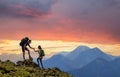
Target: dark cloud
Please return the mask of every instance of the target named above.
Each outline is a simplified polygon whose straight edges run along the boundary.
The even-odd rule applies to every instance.
[[[120,0],[2,0],[0,2],[0,15],[1,17],[4,16],[8,17],[10,16],[14,17],[18,17],[18,19],[15,18],[0,18],[0,25],[4,25],[0,27],[1,38],[6,39],[4,38],[18,39],[27,35],[28,36],[32,37],[33,39],[46,40],[65,40],[74,41],[91,42],[91,41],[95,43],[108,42],[106,43],[113,42],[118,43],[120,42],[119,37],[120,39],[119,33],[120,35],[120,21],[119,23],[120,17]],[[50,13],[51,12],[53,13],[44,19],[38,18],[31,20],[30,17],[40,17]],[[20,17],[24,17],[29,19],[25,20],[27,19],[20,19]],[[13,34],[15,35],[11,37],[11,34]],[[54,4],[54,8],[53,6]],[[52,11],[51,9],[52,7]]]
[[[29,17],[39,17],[50,13],[51,9],[53,4],[56,3],[57,0],[44,0],[46,1],[42,0],[0,0],[0,16],[5,16],[20,17],[26,17],[24,18]]]
[[[88,33],[93,33],[95,37],[97,35],[95,34],[102,35],[106,35],[108,38],[113,39],[115,40],[113,41],[119,41],[120,35],[119,37],[120,31],[120,21],[119,23],[120,17],[120,0],[65,0],[67,1],[61,0],[62,1],[58,1],[62,4],[57,6],[59,7],[56,7],[62,11],[61,13],[65,20],[69,20],[75,24],[72,27],[72,29],[75,29],[75,34],[77,33],[78,35],[76,36],[80,37],[83,33],[84,34],[83,36],[90,34]],[[57,9],[56,12],[58,11]],[[62,9],[63,8],[65,9]]]

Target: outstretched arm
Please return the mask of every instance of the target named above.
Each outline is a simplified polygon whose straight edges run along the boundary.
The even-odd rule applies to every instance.
[[[39,52],[39,50],[35,50],[35,52]]]
[[[28,45],[31,49],[35,50],[35,48],[31,47],[29,43]]]

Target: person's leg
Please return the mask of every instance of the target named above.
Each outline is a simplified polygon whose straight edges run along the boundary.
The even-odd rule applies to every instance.
[[[41,67],[43,68],[42,58],[40,58]]]
[[[31,61],[31,57],[32,58],[30,54],[30,50],[28,48],[24,48],[28,51],[29,58]]]
[[[25,50],[23,46],[22,46],[23,58],[25,61]]]
[[[40,58],[37,58],[37,62],[40,68],[39,59]]]
[[[23,58],[25,61],[25,52],[23,52]]]

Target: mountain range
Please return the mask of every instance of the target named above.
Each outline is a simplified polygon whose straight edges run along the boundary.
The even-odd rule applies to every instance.
[[[70,71],[68,72],[74,75],[74,77],[120,77],[120,58],[118,59],[116,59],[112,61],[108,61],[104,59],[100,58],[97,58],[97,59],[93,61],[85,66],[83,68]]]
[[[74,75],[74,77],[120,77],[120,57],[118,56],[113,56],[105,53],[98,48],[97,47],[93,48],[90,48],[86,46],[80,46],[78,47],[71,52],[64,52],[57,54],[46,60],[44,60],[44,63],[45,67],[50,68],[57,67],[64,71],[68,72]]]

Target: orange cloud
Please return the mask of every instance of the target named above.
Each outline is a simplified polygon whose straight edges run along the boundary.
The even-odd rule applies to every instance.
[[[93,43],[112,44],[119,44],[120,42],[120,35],[119,37],[120,29],[120,24],[119,20],[120,18],[119,16],[120,12],[116,6],[118,6],[119,3],[116,2],[118,1],[113,1],[118,4],[114,4],[113,3],[113,8],[107,7],[111,5],[111,1],[103,2],[105,1],[98,3],[100,2],[95,2],[96,5],[91,5],[91,1],[86,1],[70,0],[63,0],[58,1],[58,5],[57,3],[53,8],[54,1],[56,2],[56,0],[49,1],[50,0],[45,1],[46,4],[44,4],[44,2],[37,6],[32,3],[31,5],[26,2],[24,3],[21,2],[21,0],[17,0],[20,2],[16,2],[15,0],[15,4],[8,4],[6,3],[10,3],[5,0],[6,2],[4,3],[4,0],[2,0],[4,4],[1,3],[0,2],[0,6],[3,6],[4,10],[2,9],[0,10],[3,10],[1,15],[5,14],[4,13],[8,15],[3,15],[6,17],[1,17],[0,20],[0,31],[1,39],[15,39],[13,40],[19,39],[19,40],[24,37],[27,36],[35,40],[53,40],[72,41],[80,42]],[[46,18],[40,18],[38,17],[45,14],[46,14],[45,17]],[[24,17],[22,18],[21,19],[21,14]],[[10,15],[16,15],[15,17]],[[11,8],[8,8],[9,5]],[[48,13],[49,13],[51,14],[48,15]],[[47,5],[48,3],[49,5],[49,6]],[[88,6],[87,4],[88,2]]]
[[[0,44],[9,44],[11,42],[8,40],[0,40]]]

